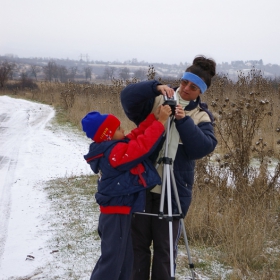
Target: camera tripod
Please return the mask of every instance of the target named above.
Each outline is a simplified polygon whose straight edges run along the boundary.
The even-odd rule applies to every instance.
[[[184,219],[177,189],[175,178],[172,167],[172,158],[168,158],[168,145],[169,141],[170,127],[174,118],[174,115],[171,115],[168,120],[166,131],[165,147],[164,152],[164,156],[159,159],[157,167],[161,162],[163,163],[162,186],[160,202],[159,214],[137,212],[137,214],[156,216],[160,219],[164,218],[168,221],[169,225],[169,236],[170,258],[170,280],[175,280],[174,257],[174,253],[173,246],[174,248],[173,239],[173,217],[179,218],[184,238],[186,250],[188,255],[189,267],[191,270],[192,277],[188,279],[195,280],[194,266],[191,258],[186,231],[184,223]],[[173,214],[172,209],[171,186],[173,187],[173,192],[177,205],[180,214]],[[167,205],[168,213],[164,215],[165,192],[167,192]]]
[[[191,280],[195,280],[194,267],[191,259],[187,236],[180,202],[176,184],[175,178],[172,167],[172,158],[168,158],[168,148],[170,129],[171,124],[174,118],[173,114],[168,120],[168,124],[166,130],[166,135],[164,157],[160,159],[163,163],[162,187],[159,214],[159,218],[167,218],[169,225],[169,234],[170,256],[170,266],[171,280],[175,279],[174,262],[173,239],[173,226],[172,228],[173,217],[178,216],[180,219],[181,226],[184,238],[187,253],[189,262],[189,267],[191,270],[192,276]],[[173,188],[173,192],[177,205],[179,212],[177,215],[173,215],[172,210],[171,189],[171,185]],[[167,216],[163,213],[165,198],[165,193],[167,190],[167,200],[168,212]]]

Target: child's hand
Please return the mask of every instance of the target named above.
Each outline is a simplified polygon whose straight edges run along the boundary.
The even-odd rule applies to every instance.
[[[164,105],[166,106],[161,105],[159,108],[159,114],[158,121],[162,123],[164,125],[167,120],[172,113],[171,107],[168,105]]]
[[[160,111],[161,105],[158,107],[157,107],[154,113],[156,119],[158,120],[159,118]]]

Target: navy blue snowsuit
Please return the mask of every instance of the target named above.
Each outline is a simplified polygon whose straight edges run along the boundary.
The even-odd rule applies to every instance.
[[[99,143],[93,142],[90,146],[89,153],[84,157],[91,167],[94,173],[99,173],[100,177],[98,181],[98,191],[95,196],[101,212],[99,219],[98,232],[101,239],[101,256],[96,264],[91,276],[91,280],[129,280],[131,276],[133,261],[133,252],[131,238],[131,216],[134,211],[143,211],[145,207],[145,190],[161,183],[161,180],[156,170],[151,162],[148,158],[154,151],[161,140],[164,132],[164,126],[156,120],[153,114],[150,114],[145,121],[140,124],[140,126],[127,135],[125,139],[117,141],[107,141]]]

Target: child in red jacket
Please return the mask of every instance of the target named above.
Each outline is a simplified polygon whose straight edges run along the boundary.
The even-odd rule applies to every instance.
[[[145,205],[145,190],[161,183],[158,173],[148,158],[162,140],[164,132],[164,125],[172,112],[170,106],[160,106],[157,119],[152,113],[136,128],[127,135],[124,134],[124,129],[120,126],[120,122],[114,115],[103,115],[98,112],[91,112],[82,119],[82,126],[88,137],[94,141],[90,146],[89,153],[84,157],[91,167],[94,173],[99,174],[98,186],[98,190],[95,196],[97,202],[100,206],[100,215],[99,219],[98,232],[101,239],[101,255],[95,266],[90,279],[93,280],[129,280],[131,276],[133,264],[133,253],[130,228],[132,213],[137,212],[144,211]]]

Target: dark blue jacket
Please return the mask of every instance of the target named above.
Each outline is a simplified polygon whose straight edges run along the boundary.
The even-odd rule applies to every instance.
[[[107,141],[99,143],[92,142],[88,155],[83,156],[90,165],[94,173],[99,173],[100,177],[98,181],[98,191],[95,196],[98,204],[102,213],[111,214],[115,213],[126,214],[137,211],[143,211],[145,207],[145,190],[161,183],[161,179],[152,163],[148,158],[154,151],[163,136],[164,130],[164,126],[156,120],[152,113],[139,127],[135,129],[122,140],[116,141]]]
[[[187,113],[197,112],[201,113],[205,112],[209,116],[208,121],[198,122],[196,125],[194,121],[189,115],[179,120],[175,120],[175,124],[180,136],[182,144],[179,144],[173,165],[173,169],[183,215],[186,215],[191,202],[192,194],[192,189],[194,181],[195,160],[202,158],[213,151],[217,145],[217,141],[214,134],[212,114],[208,111],[206,103],[201,103],[199,96],[196,101],[192,101],[184,108]],[[160,83],[154,80],[150,81],[146,81],[129,85],[122,90],[121,95],[121,102],[127,117],[137,125],[150,113],[153,107],[155,99],[161,93],[155,89]],[[173,213],[178,213],[178,208],[173,196]]]

